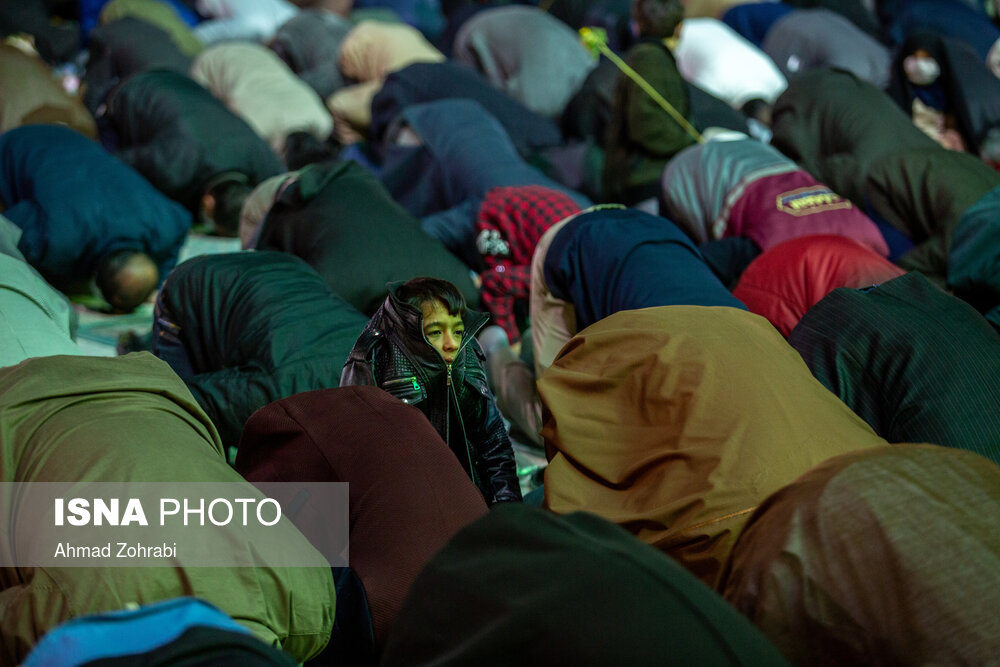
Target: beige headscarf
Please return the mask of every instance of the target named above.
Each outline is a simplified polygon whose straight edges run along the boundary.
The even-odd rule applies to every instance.
[[[348,34],[341,47],[339,65],[344,76],[359,81],[355,85],[343,87],[327,99],[327,105],[334,117],[337,134],[341,141],[347,143],[356,139],[371,123],[371,101],[380,89],[385,78],[393,72],[417,62],[440,62],[445,60],[445,56],[426,40],[418,30],[406,24],[375,21],[361,21]]]

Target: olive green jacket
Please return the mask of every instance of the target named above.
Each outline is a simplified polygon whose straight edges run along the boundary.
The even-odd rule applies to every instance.
[[[605,144],[606,156],[604,168],[604,199],[610,202],[632,204],[656,194],[660,177],[666,164],[675,154],[696,141],[656,101],[624,74],[619,74],[615,95],[614,110],[608,128]],[[690,116],[690,104],[684,81],[679,73],[674,57],[664,43],[658,40],[646,40],[634,45],[626,55],[626,62],[686,118]]]

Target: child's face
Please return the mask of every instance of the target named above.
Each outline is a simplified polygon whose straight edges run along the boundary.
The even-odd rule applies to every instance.
[[[463,340],[464,332],[464,324],[460,316],[449,314],[441,301],[435,300],[424,302],[421,307],[423,316],[422,325],[425,336],[434,348],[438,350],[445,362],[449,364],[453,363]]]

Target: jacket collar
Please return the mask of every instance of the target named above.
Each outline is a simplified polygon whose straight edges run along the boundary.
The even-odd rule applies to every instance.
[[[419,309],[397,298],[394,286],[381,307],[384,327],[388,331],[400,332],[396,337],[396,343],[406,349],[412,358],[429,367],[445,367],[444,360],[426,338],[423,331],[422,322],[423,314]],[[489,319],[489,315],[467,308],[463,320],[466,332],[452,366],[461,366],[464,362],[466,350],[470,342]]]

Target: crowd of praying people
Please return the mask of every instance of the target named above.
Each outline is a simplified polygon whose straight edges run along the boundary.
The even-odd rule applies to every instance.
[[[302,567],[261,563],[250,538],[229,545],[256,567],[197,567],[169,557],[157,567],[79,567],[15,562],[38,537],[16,484],[1,489],[0,665],[508,665],[512,664],[987,665],[1000,661],[1000,137],[1000,0],[20,0],[0,7],[0,483],[348,483],[349,565]],[[149,315],[103,357],[78,341],[80,317],[95,310],[109,322]],[[313,553],[305,524],[333,513],[313,499],[281,525],[287,549]],[[182,250],[196,238],[226,241],[226,250],[182,258]]]

